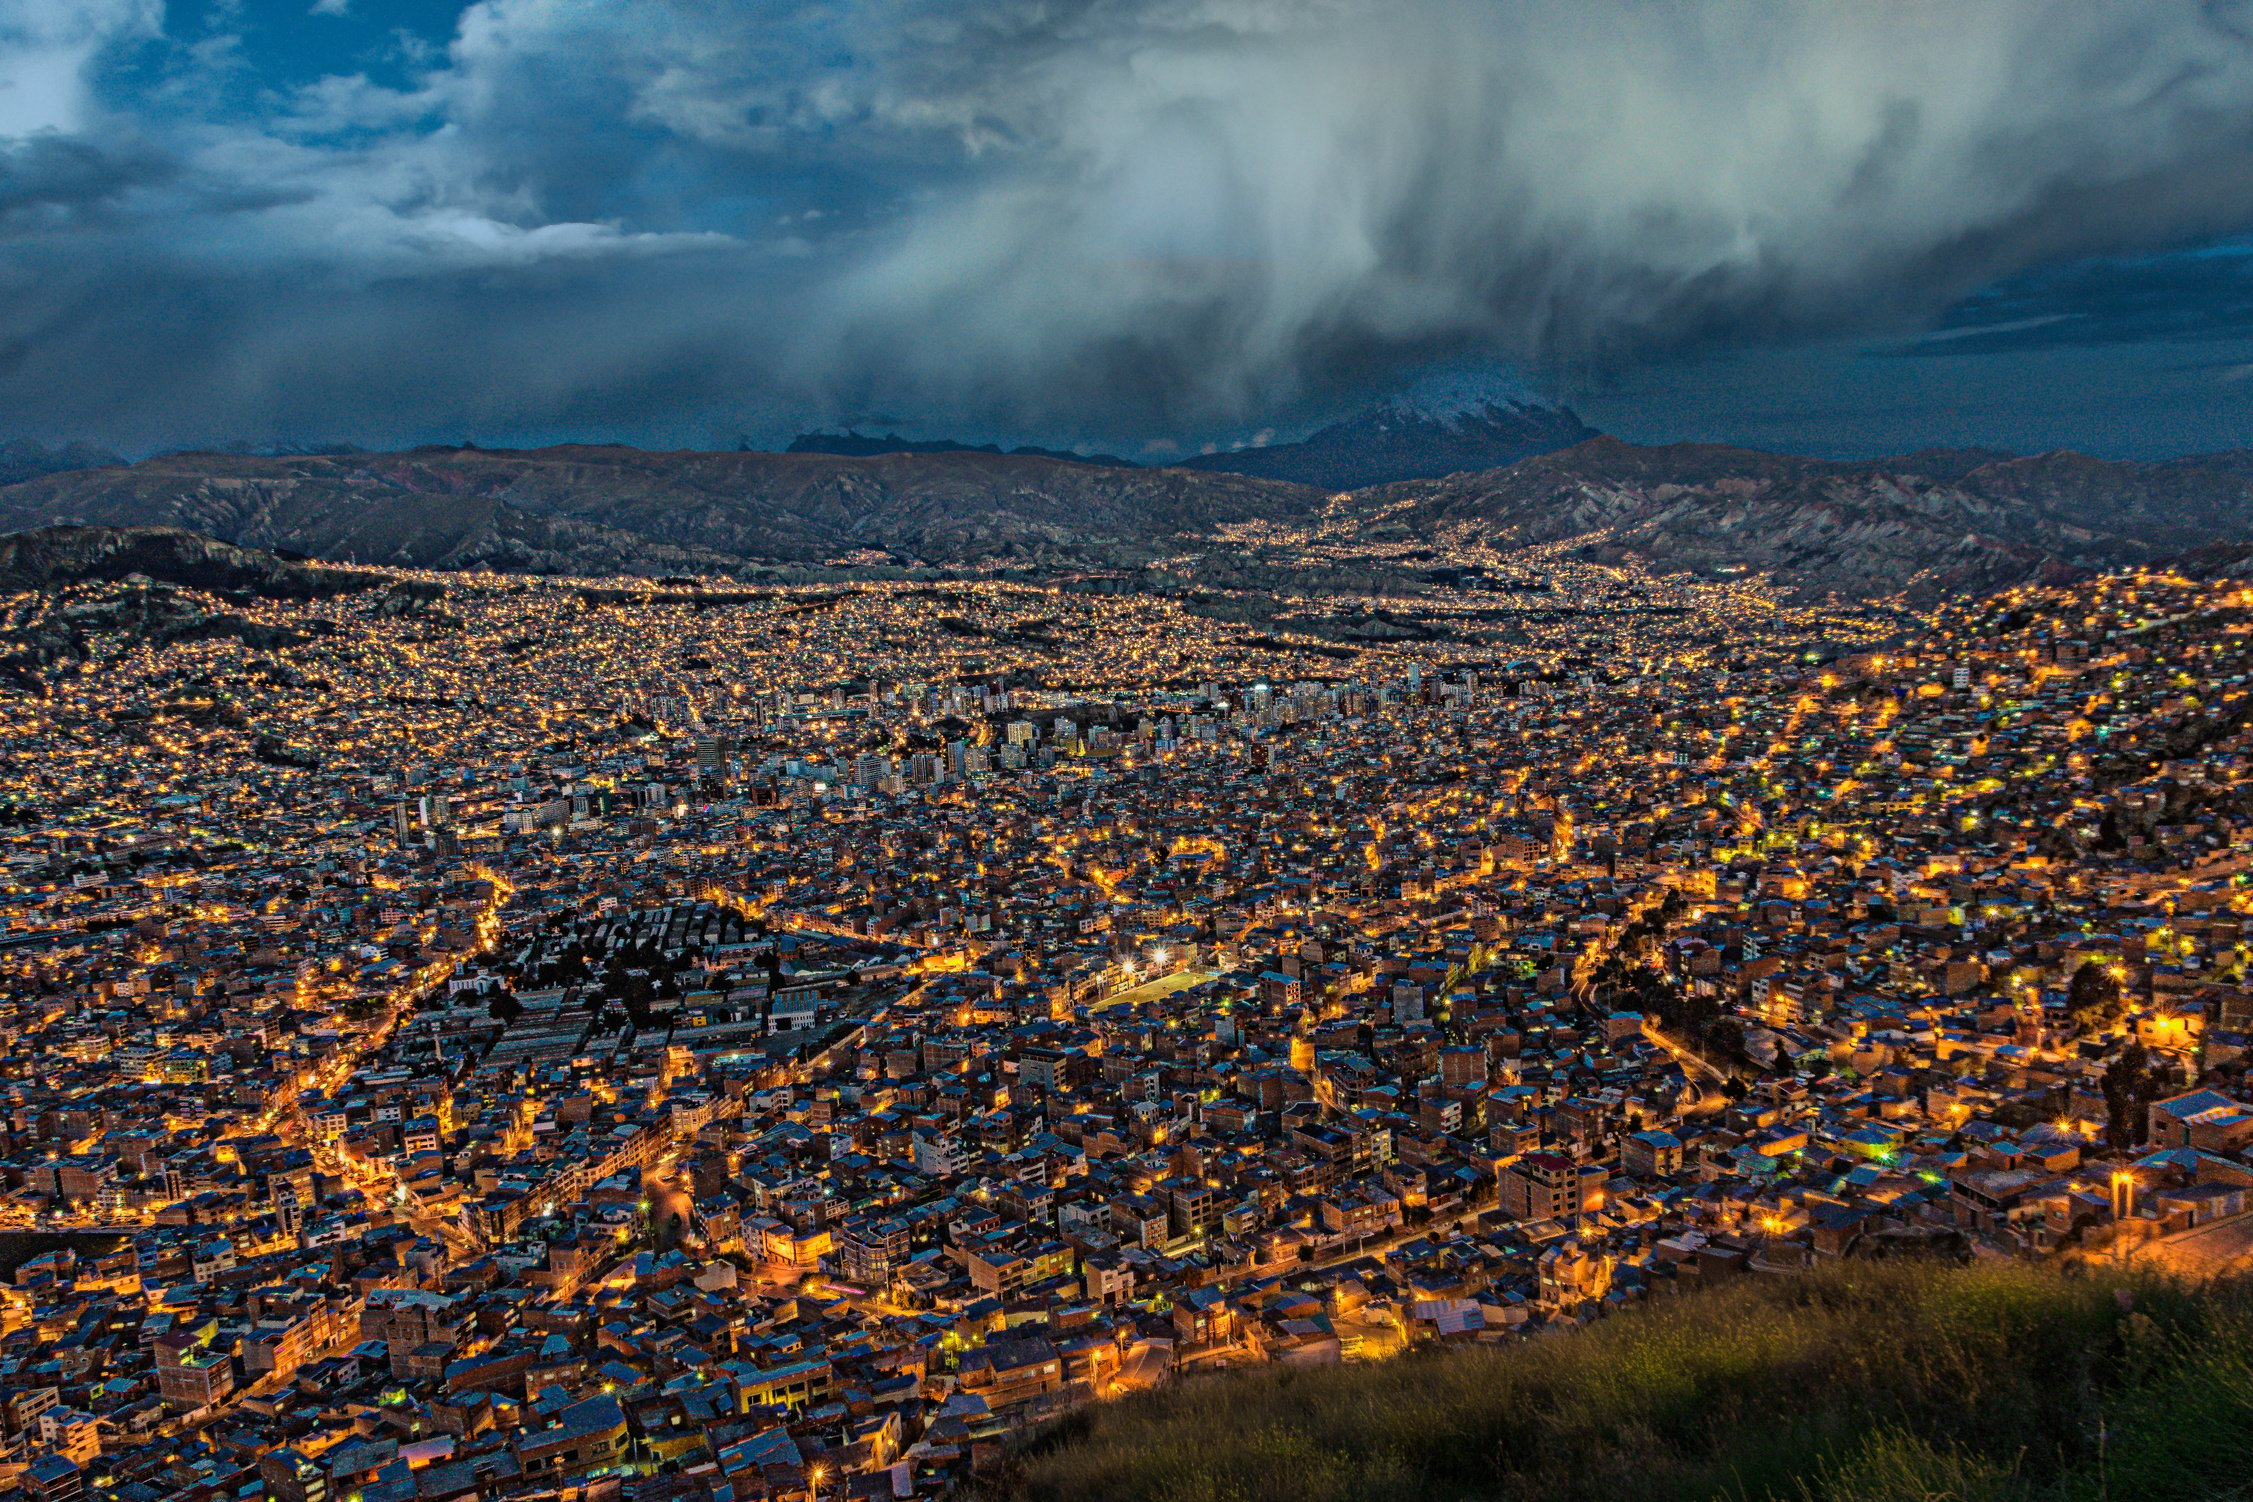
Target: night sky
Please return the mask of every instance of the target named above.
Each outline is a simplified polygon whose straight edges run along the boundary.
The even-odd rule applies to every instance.
[[[815,424],[1105,447],[1152,457],[1301,427],[1436,374],[1574,404],[1594,424],[1637,440],[1714,439],[1843,456],[1955,443],[2149,457],[2253,444],[2253,1],[1563,0],[179,0],[0,0],[0,436],[93,440],[133,452],[203,443],[622,440],[652,446],[768,445]]]

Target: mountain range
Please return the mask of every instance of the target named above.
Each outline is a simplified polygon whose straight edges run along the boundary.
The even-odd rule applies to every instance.
[[[1287,481],[1337,492],[1397,481],[1495,469],[1529,456],[1566,448],[1598,435],[1568,408],[1553,408],[1520,401],[1482,401],[1459,405],[1425,405],[1402,399],[1379,404],[1293,442],[1248,447],[1181,460],[1182,468]]]
[[[119,456],[83,442],[66,443],[58,448],[50,448],[34,439],[17,438],[0,442],[0,486],[53,473],[121,464],[125,461]]]
[[[2253,537],[2253,479],[2217,467],[2125,464],[2064,452],[2022,458],[1975,451],[1941,451],[1859,463],[1814,460],[1715,445],[1645,447],[1601,438],[1492,471],[1378,487],[1355,494],[1357,509],[1403,536],[1470,535],[1501,548],[1580,539],[1576,552],[1595,561],[1637,560],[1662,569],[1770,574],[1802,599],[1903,594],[1914,600],[2064,577],[2077,570],[2116,567],[2223,540]]]
[[[334,560],[435,568],[483,567],[545,573],[720,573],[755,562],[818,564],[834,555],[891,554],[904,563],[1018,562],[1030,566],[1144,562],[1181,536],[1248,519],[1288,520],[1306,512],[1317,493],[1271,482],[1170,470],[1121,469],[1048,458],[969,451],[860,457],[742,452],[652,452],[620,447],[570,445],[530,451],[426,448],[391,454],[256,456],[198,453],[165,455],[131,466],[54,474],[0,489],[0,523],[179,526],[241,543]]]
[[[1137,468],[1134,461],[1103,453],[1085,454],[1026,445],[1005,450],[996,444],[975,445],[949,439],[919,440],[904,438],[895,432],[879,436],[849,431],[842,434],[814,432],[797,435],[782,451],[789,454],[822,454],[845,457],[870,457],[888,454],[974,453],[1048,458],[1116,468]]]
[[[1506,548],[1560,543],[1593,560],[1639,561],[1661,570],[1764,574],[1801,599],[1905,594],[1917,600],[2159,558],[2210,545],[2253,542],[2253,457],[2237,454],[2153,464],[2107,461],[2065,451],[2024,458],[1985,450],[1937,450],[1875,461],[1833,462],[1716,445],[1638,446],[1601,436],[1494,467],[1337,493],[1323,487],[1191,467],[1135,468],[974,449],[868,455],[666,452],[584,444],[525,451],[434,447],[395,453],[260,455],[194,453],[40,475],[0,488],[0,526],[161,526],[329,561],[584,575],[742,574],[757,569],[828,570],[867,566],[1135,571],[1190,586],[1362,591],[1412,582],[1460,539]],[[1303,543],[1319,520],[1325,560],[1313,563]],[[1340,562],[1339,541],[1368,544],[1357,561]]]
[[[1420,400],[1405,395],[1368,407],[1296,441],[1249,445],[1179,460],[1172,467],[1282,481],[1338,492],[1391,482],[1497,468],[1528,456],[1567,447],[1598,435],[1568,408],[1554,408],[1520,400]],[[1005,450],[995,444],[973,445],[949,439],[918,440],[891,433],[880,435],[808,433],[795,437],[783,452],[865,457],[893,454],[1003,453],[1125,468],[1137,467],[1134,462],[1117,456],[1028,447]]]

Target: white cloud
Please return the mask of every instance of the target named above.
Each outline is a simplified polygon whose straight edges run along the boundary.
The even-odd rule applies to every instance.
[[[161,0],[12,0],[0,10],[0,139],[50,131],[70,134],[87,124],[86,67],[103,47],[123,38],[154,35],[162,24]]]

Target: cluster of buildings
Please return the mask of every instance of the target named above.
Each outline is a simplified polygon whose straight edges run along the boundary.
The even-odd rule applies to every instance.
[[[6,702],[0,1025],[0,1478],[42,1502],[451,1502],[492,1497],[653,1502],[937,1495],[996,1461],[1008,1436],[1076,1404],[1236,1364],[1377,1358],[1425,1342],[1498,1342],[1708,1284],[1911,1247],[1946,1255],[2169,1257],[2181,1232],[2232,1227],[2253,1187],[2246,881],[2253,602],[2238,586],[2145,571],[1908,614],[1889,608],[1786,611],[1758,590],[1507,556],[1451,558],[1448,586],[1360,615],[1390,634],[1232,625],[1211,601],[1000,583],[718,594],[478,578],[248,612],[295,636],[94,634],[81,664]]]

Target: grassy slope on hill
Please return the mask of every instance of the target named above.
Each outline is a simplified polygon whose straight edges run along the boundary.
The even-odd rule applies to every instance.
[[[2253,1497],[2253,1289],[2186,1290],[2140,1274],[2075,1276],[2032,1267],[1850,1263],[1795,1280],[1755,1281],[1666,1301],[1572,1332],[1365,1365],[1240,1373],[1081,1410],[1019,1452],[997,1494],[1028,1502],[1431,1502],[1484,1497],[1526,1502],[1682,1502],[1706,1498],[1816,1502],[2206,1502]]]

